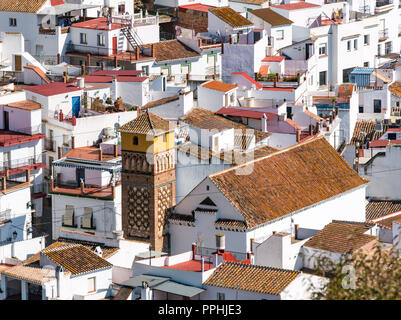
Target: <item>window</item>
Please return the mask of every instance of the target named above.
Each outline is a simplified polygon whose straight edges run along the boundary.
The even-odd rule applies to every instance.
[[[351,72],[352,72],[354,68],[346,68],[348,69],[343,69],[343,83],[345,83],[349,82],[349,76]]]
[[[98,46],[105,46],[105,35],[103,34],[98,34],[97,37]]]
[[[351,40],[350,40],[348,41],[347,42],[347,51],[351,51]]]
[[[94,228],[93,219],[93,208],[88,207],[84,207],[84,214],[82,218],[82,220],[81,227],[87,229],[92,229]]]
[[[319,47],[319,55],[327,55],[327,45],[325,42],[323,45],[322,43]]]
[[[327,71],[321,71],[323,72],[319,72],[319,85],[326,85],[326,77]]]
[[[396,133],[388,133],[388,140],[396,140]]]
[[[133,138],[133,145],[138,145],[138,138],[139,137],[135,136]]]
[[[363,106],[359,106],[359,113],[363,113],[364,111],[364,107]]]
[[[161,67],[161,74],[164,75],[170,76],[169,75],[171,74],[170,67]]]
[[[90,277],[92,278],[88,278],[88,293],[91,292],[95,292],[96,290],[96,277]]]
[[[400,106],[400,102],[398,100],[396,103],[396,107],[399,107]]]
[[[381,113],[381,100],[379,99],[374,99],[374,113]]]
[[[63,217],[63,224],[64,226],[68,226],[73,227],[74,225],[74,206],[70,205],[66,205],[65,209],[65,213]]]
[[[17,25],[17,19],[15,18],[9,18],[9,26],[14,27],[18,26]]]
[[[87,44],[87,34],[85,33],[80,33],[80,43],[83,44]]]
[[[276,39],[279,40],[283,40],[284,38],[284,30],[278,30],[277,33]]]
[[[217,295],[217,300],[225,300],[225,293],[218,292]]]
[[[358,48],[358,39],[355,39],[354,42],[354,50],[357,50]]]
[[[370,43],[370,35],[364,35],[364,45],[369,45]]]
[[[124,14],[125,12],[125,4],[121,4],[119,5],[118,6],[118,13],[120,14]]]
[[[149,75],[149,66],[142,66],[142,70],[145,75]]]
[[[69,146],[69,135],[63,134],[63,145],[65,146]]]
[[[369,62],[364,62],[363,66],[365,67],[369,67]]]

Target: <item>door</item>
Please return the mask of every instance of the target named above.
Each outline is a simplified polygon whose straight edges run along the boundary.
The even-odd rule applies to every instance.
[[[76,178],[78,186],[80,186],[81,178],[83,182],[84,180],[85,182],[85,169],[83,168],[77,168],[76,171]]]
[[[374,113],[381,113],[381,100],[377,99],[374,99]]]
[[[15,71],[22,71],[22,60],[21,55],[14,55],[15,69]]]
[[[112,46],[113,54],[117,54],[117,37],[113,37],[112,42]]]
[[[4,112],[4,130],[9,130],[9,112],[5,111]]]
[[[72,110],[73,116],[74,114],[77,119],[79,117],[80,107],[80,97],[72,97]]]

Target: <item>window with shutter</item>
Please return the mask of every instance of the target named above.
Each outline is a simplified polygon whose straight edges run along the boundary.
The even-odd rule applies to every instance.
[[[68,226],[74,227],[74,206],[68,205],[66,205],[65,214],[63,218],[63,225]]]
[[[91,208],[85,207],[84,210],[84,214],[82,218],[82,228],[92,229],[93,227],[93,209]]]
[[[96,277],[90,277],[92,278],[88,278],[88,293],[91,292],[95,292],[96,290]]]

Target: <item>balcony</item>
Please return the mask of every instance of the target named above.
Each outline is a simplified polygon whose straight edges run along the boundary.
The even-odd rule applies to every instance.
[[[8,222],[11,221],[11,209],[6,209],[8,210],[1,211],[0,214],[0,225]]]
[[[45,139],[44,149],[47,151],[55,152],[56,150],[56,144],[55,140],[51,139]]]
[[[46,165],[42,163],[42,155],[39,156],[22,158],[11,160],[0,162],[0,172],[4,174],[7,169],[9,175],[13,175],[18,174],[23,172],[27,169],[31,170],[35,170],[46,167],[44,166]]]
[[[375,13],[383,13],[387,11],[389,11],[394,7],[393,0],[377,0],[376,3]]]
[[[57,33],[57,29],[51,29],[43,28],[41,24],[39,27],[39,34],[46,35],[56,35]],[[63,34],[69,33],[70,27],[60,27],[60,33]]]
[[[382,41],[384,41],[388,39],[388,28],[386,28],[382,30],[379,30],[379,34],[378,35],[380,43]]]

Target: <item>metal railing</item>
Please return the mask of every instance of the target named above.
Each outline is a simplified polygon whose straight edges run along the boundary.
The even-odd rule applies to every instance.
[[[376,3],[376,7],[380,7],[389,5],[393,4],[393,0],[377,0]]]
[[[216,248],[210,248],[197,246],[196,249],[196,254],[202,256],[212,257],[213,255],[217,250]],[[239,261],[243,261],[247,259],[247,253],[237,252],[228,250],[226,251],[230,253]]]
[[[6,209],[8,210],[1,211],[0,214],[0,223],[3,223],[7,221],[11,220],[11,209]]]
[[[31,165],[42,162],[42,157],[40,154],[39,156],[33,157],[19,158],[19,159],[4,161],[0,161],[0,170],[4,172],[5,168],[11,169],[15,169],[21,167]]]
[[[386,28],[382,30],[379,30],[379,40],[381,39],[385,39],[388,38],[388,28]]]
[[[55,140],[51,139],[45,139],[44,148],[46,151],[50,151],[55,152],[56,150],[56,144]]]

